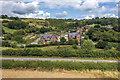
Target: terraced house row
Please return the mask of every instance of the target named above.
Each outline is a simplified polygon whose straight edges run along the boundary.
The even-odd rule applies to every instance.
[[[45,43],[58,41],[59,43],[61,36],[58,36],[54,34],[40,34],[40,42],[45,44]],[[67,41],[71,39],[73,39],[74,41],[74,39],[78,40],[79,43],[81,39],[82,41],[82,36],[80,32],[76,32],[72,33],[68,33],[61,37],[65,37],[65,38]]]

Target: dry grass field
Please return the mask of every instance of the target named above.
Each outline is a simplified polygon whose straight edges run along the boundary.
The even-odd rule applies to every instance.
[[[13,70],[7,69],[3,69],[2,72],[2,77],[5,78],[107,78],[105,76],[96,74],[92,74],[84,72],[71,71],[67,71],[63,70],[61,72],[59,71],[48,72],[46,71],[39,71],[35,70],[37,71],[27,70],[17,70],[11,69]]]

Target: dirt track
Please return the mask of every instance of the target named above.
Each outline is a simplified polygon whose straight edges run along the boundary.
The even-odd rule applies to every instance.
[[[26,70],[28,71],[22,70],[13,70],[3,69],[2,72],[2,77],[5,78],[101,78],[102,76],[95,75],[91,74],[82,73],[74,72],[46,72],[38,71],[34,71]]]

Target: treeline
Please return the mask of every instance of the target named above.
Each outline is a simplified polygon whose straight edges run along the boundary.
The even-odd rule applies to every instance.
[[[5,19],[17,20],[21,19],[18,17],[12,17],[14,16],[9,17],[6,15],[1,15],[0,18]]]
[[[53,50],[49,49],[45,50],[35,48],[29,49],[28,48],[22,49],[8,49],[2,50],[2,55],[9,56],[35,56],[50,57],[56,57],[54,56],[59,57],[72,57],[87,58],[119,58],[120,52],[118,51],[114,48],[113,48],[109,50],[94,50],[80,49],[81,48],[77,49],[65,48],[66,47],[62,48],[62,47],[55,50]]]
[[[66,19],[47,19],[48,22],[49,20],[50,25],[54,27],[56,27],[63,30],[66,30],[75,28],[76,29],[78,27],[82,27],[87,25],[98,24],[102,26],[110,25],[114,27],[112,28],[116,31],[118,31],[118,19],[116,18],[106,18],[104,17],[102,18],[97,17],[92,19],[86,20],[80,20]]]
[[[55,69],[59,69],[72,70],[76,70],[80,71],[85,70],[94,70],[109,71],[118,71],[118,63],[106,63],[98,62],[100,63],[88,62],[73,62],[57,61],[52,61],[54,62],[50,61],[21,61],[7,60],[3,60],[2,63],[2,68],[5,69],[14,69],[12,68],[16,69],[14,68],[21,69],[31,69],[45,71],[45,70],[49,71],[53,71]]]

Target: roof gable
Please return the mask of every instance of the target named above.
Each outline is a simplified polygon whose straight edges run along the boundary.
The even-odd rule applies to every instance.
[[[57,38],[58,38],[58,36],[53,34],[40,34],[40,39],[43,38],[48,41],[50,41],[50,40],[53,35]]]
[[[79,33],[80,32],[76,32],[74,33],[70,33],[68,34],[69,38],[76,38],[76,37]]]

